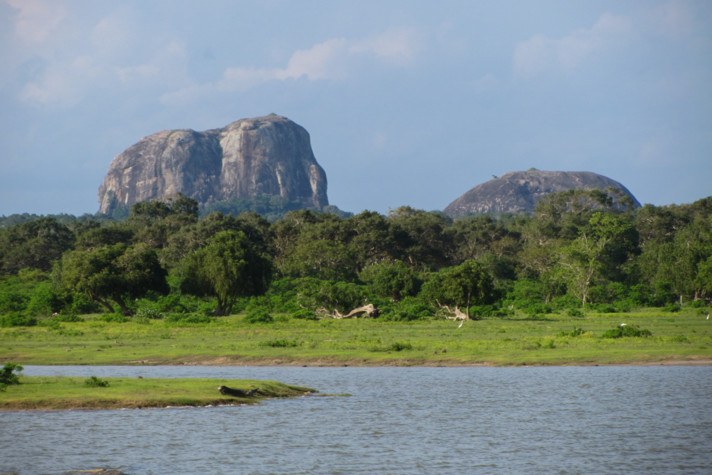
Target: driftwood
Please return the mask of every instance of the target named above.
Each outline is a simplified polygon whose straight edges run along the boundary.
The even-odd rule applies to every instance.
[[[224,395],[236,397],[251,397],[255,395],[259,392],[258,388],[251,389],[247,391],[243,390],[220,385],[222,386],[217,387],[219,392]]]
[[[353,318],[360,316],[367,317],[378,317],[379,310],[372,304],[368,304],[361,307],[356,308],[345,314],[342,313],[335,309],[331,312],[322,307],[316,310],[317,315],[321,317],[327,317],[336,319]]]
[[[445,310],[446,313],[445,318],[449,320],[453,320],[461,322],[458,328],[462,327],[462,326],[466,320],[470,320],[469,312],[465,313],[457,306],[451,309],[448,305],[440,305],[441,309]]]

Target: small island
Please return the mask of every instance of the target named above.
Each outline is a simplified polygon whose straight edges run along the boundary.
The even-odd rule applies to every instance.
[[[254,404],[266,399],[277,398],[298,397],[316,393],[313,389],[289,385],[273,381],[251,380],[235,380],[192,378],[148,378],[134,377],[100,378],[93,376],[89,378],[77,377],[51,377],[21,376],[18,384],[8,385],[4,391],[0,391],[0,410],[47,410],[151,408],[170,407],[195,407]],[[219,391],[219,387],[227,387],[235,391]]]

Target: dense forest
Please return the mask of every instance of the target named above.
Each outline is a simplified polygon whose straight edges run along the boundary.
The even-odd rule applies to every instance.
[[[3,219],[0,228],[0,326],[32,325],[49,318],[79,319],[84,313],[104,313],[107,318],[161,318],[199,321],[243,311],[251,322],[267,322],[275,318],[316,318],[320,315],[338,316],[370,303],[383,320],[409,320],[440,317],[456,312],[473,318],[505,317],[519,311],[534,316],[557,311],[577,315],[587,311],[624,311],[643,306],[660,306],[673,310],[683,305],[707,306],[712,298],[712,196],[687,205],[615,210],[610,197],[599,191],[572,191],[549,195],[539,203],[533,216],[474,216],[453,221],[441,213],[401,207],[385,216],[368,210],[349,217],[306,210],[291,211],[273,222],[248,211],[237,216],[215,212],[200,217],[197,202],[180,195],[170,202],[144,202],[133,206],[126,218],[16,215]]]

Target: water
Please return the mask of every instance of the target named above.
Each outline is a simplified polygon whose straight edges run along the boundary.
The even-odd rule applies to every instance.
[[[325,393],[350,393],[351,397],[311,397],[269,401],[256,406],[95,411],[0,412],[0,471],[24,474],[60,474],[70,470],[110,467],[132,474],[361,474],[624,473],[712,473],[712,412],[709,408],[712,391],[712,367],[620,367],[429,368],[159,367],[26,367],[26,375],[42,375],[247,378],[270,379],[316,388]]]

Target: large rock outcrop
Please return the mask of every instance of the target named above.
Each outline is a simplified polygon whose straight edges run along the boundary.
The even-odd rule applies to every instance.
[[[100,212],[108,215],[118,208],[128,208],[135,203],[148,200],[167,199],[181,193],[203,204],[263,196],[276,196],[292,202],[299,202],[308,208],[321,208],[328,205],[326,174],[316,160],[312,151],[308,131],[285,117],[272,114],[264,117],[238,120],[223,128],[199,132],[191,130],[173,130],[159,132],[144,138],[121,153],[113,160],[99,190]]]
[[[640,203],[621,183],[604,176],[590,172],[541,171],[533,169],[528,171],[511,172],[476,186],[449,204],[443,212],[452,217],[460,217],[477,214],[532,213],[538,201],[548,194],[570,190],[588,190],[597,189],[612,194],[615,206],[624,206],[627,200],[634,207],[639,207]]]

